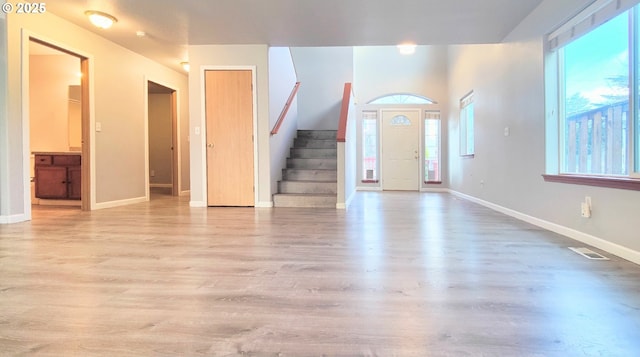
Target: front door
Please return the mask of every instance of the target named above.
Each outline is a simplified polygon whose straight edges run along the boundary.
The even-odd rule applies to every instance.
[[[420,186],[419,175],[420,168],[419,164],[420,160],[419,150],[420,146],[420,110],[382,110],[382,188],[385,190],[399,190],[418,191]]]
[[[206,70],[205,75],[205,98],[207,149],[207,182],[208,206],[254,206],[254,163],[252,70]]]

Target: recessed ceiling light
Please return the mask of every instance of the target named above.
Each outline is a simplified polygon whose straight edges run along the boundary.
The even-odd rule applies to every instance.
[[[138,30],[140,31],[136,31],[136,36],[142,38],[146,36],[146,32],[144,31]]]
[[[92,24],[99,28],[106,29],[110,28],[117,20],[114,16],[100,11],[89,10],[84,12],[86,16],[88,16]]]
[[[401,55],[411,55],[415,53],[417,45],[415,44],[409,43],[405,43],[403,44],[399,44],[397,47]]]

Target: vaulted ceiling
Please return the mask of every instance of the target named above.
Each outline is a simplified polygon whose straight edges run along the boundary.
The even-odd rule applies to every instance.
[[[210,44],[267,44],[273,46],[339,46],[394,45],[403,42],[412,42],[420,45],[449,44],[498,43],[543,0],[179,0],[56,0],[47,3],[47,11],[85,28],[121,45],[176,69],[178,61],[187,60],[187,46]],[[105,11],[119,20],[110,30],[101,30],[92,26],[84,15],[85,10]],[[138,37],[136,31],[144,31],[146,36]]]

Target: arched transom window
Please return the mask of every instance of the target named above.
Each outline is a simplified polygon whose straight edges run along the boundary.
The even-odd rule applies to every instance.
[[[393,94],[387,95],[371,100],[368,104],[434,104],[436,103],[432,100],[423,96],[416,95],[412,94]]]

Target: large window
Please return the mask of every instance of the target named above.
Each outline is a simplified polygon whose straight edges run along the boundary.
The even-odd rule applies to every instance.
[[[565,109],[561,111],[562,133],[562,173],[572,173],[606,175],[627,175],[629,171],[628,153],[629,115],[629,15],[625,13],[618,16],[560,49],[560,71],[563,90],[559,92]]]
[[[638,31],[638,7],[629,8],[639,1],[622,0],[600,1],[587,9],[549,36],[547,62],[548,66],[547,81],[556,81],[556,87],[547,85],[547,104],[557,123],[557,145],[548,145],[547,150],[556,150],[558,159],[557,169],[547,168],[562,175],[575,175],[601,177],[637,177],[640,166],[640,126],[638,113],[640,80],[638,80],[640,37]],[[548,160],[553,159],[553,155],[547,155]],[[630,85],[635,79],[636,85]]]
[[[465,156],[470,156],[474,155],[474,105],[473,98],[474,100],[473,91],[465,96],[460,101],[460,155]]]

